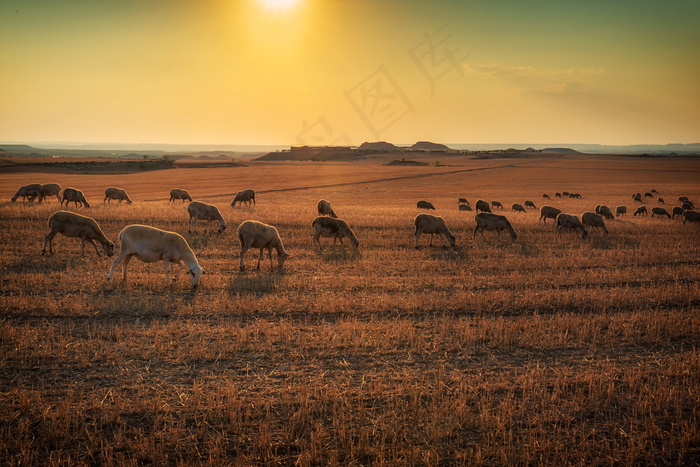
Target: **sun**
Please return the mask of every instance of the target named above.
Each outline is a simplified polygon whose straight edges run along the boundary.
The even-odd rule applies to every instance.
[[[280,10],[289,9],[300,3],[301,0],[258,0],[266,7],[272,9]]]

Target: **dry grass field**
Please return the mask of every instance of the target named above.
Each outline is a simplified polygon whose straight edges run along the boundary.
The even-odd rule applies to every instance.
[[[246,167],[176,169],[130,174],[6,173],[0,180],[1,257],[0,264],[0,465],[699,465],[700,457],[700,227],[672,219],[633,217],[632,193],[657,189],[670,211],[681,194],[700,203],[700,159],[568,156],[536,159],[439,160],[447,166],[387,167],[372,163],[248,163]],[[162,265],[131,261],[128,283],[106,280],[112,259],[96,257],[91,246],[81,258],[79,240],[56,236],[53,256],[40,256],[49,216],[59,207],[55,198],[41,204],[8,201],[20,184],[52,182],[82,189],[93,208],[69,208],[95,218],[112,241],[127,224],[142,223],[184,234],[206,272],[196,293],[180,266],[174,284],[166,284]],[[599,204],[628,206],[628,216],[608,221],[609,235],[593,230],[586,240],[571,232],[558,236],[551,221],[538,224],[539,212],[510,213],[510,204],[533,200],[539,209],[544,192],[553,197],[547,203],[577,216]],[[256,271],[257,250],[246,255],[247,271],[240,272],[236,227],[247,218],[276,225],[291,256],[281,272],[266,259]],[[457,197],[502,201],[519,238],[496,241],[494,232],[472,240],[475,213],[457,211]],[[311,223],[319,198],[328,199],[362,242],[357,250],[322,239],[323,251],[313,249]],[[230,227],[223,233],[187,234],[186,202],[167,203],[172,187],[187,188],[194,197],[219,206]],[[413,220],[418,199],[431,201],[457,237],[457,248],[429,247],[425,236],[418,250],[413,247]],[[135,202],[130,206],[101,203],[106,186],[124,187]],[[258,192],[256,208],[229,207],[234,192],[250,187]],[[555,199],[554,192],[580,192],[583,199]]]

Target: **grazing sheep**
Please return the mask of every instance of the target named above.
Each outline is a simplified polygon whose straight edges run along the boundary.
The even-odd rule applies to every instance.
[[[580,199],[583,197],[578,193],[570,193],[569,197],[572,198]]]
[[[193,201],[188,204],[187,211],[189,215],[188,223],[188,231],[189,233],[192,224],[194,227],[194,232],[197,233],[197,220],[201,220],[206,221],[205,227],[205,231],[210,221],[219,221],[219,227],[218,232],[221,233],[226,229],[227,224],[217,207],[200,201]]]
[[[54,237],[59,233],[70,238],[81,238],[81,256],[85,256],[85,243],[88,242],[92,244],[95,249],[97,256],[102,256],[96,245],[95,240],[101,244],[107,256],[112,256],[114,252],[114,244],[105,235],[99,225],[93,218],[81,215],[68,211],[60,211],[53,212],[48,221],[48,227],[52,230],[45,236],[43,248],[41,254],[46,254],[48,244],[48,253],[53,254],[52,242]]]
[[[652,207],[652,212],[651,217],[653,217],[657,215],[662,217],[665,216],[669,218],[670,220],[671,216],[666,209],[659,207],[654,207],[653,209]]]
[[[482,212],[489,212],[490,214],[491,210],[489,204],[489,203],[483,200],[480,199],[476,201],[475,205],[475,209],[477,213]]]
[[[637,208],[633,215],[633,216],[642,215],[646,216],[648,214],[646,206],[641,206]]]
[[[684,202],[683,203],[681,207],[685,210],[694,210],[694,204],[690,201],[688,200]]]
[[[498,207],[502,209],[504,209],[502,203],[501,203],[498,201],[492,201],[491,203],[491,207],[494,208]]]
[[[655,194],[656,194],[659,192],[655,189],[651,189],[650,191]]]
[[[617,206],[616,208],[615,215],[618,216],[625,216],[627,212],[627,210],[626,206]]]
[[[465,198],[459,198],[458,200],[458,204],[463,204],[461,203],[468,204],[469,204],[468,200]]]
[[[526,212],[526,211],[522,205],[515,203],[513,204],[512,205],[512,211],[517,212]]]
[[[312,222],[312,228],[314,229],[315,233],[313,237],[312,244],[317,246],[321,249],[319,239],[321,236],[326,237],[333,237],[335,245],[336,239],[341,241],[339,242],[343,245],[343,238],[348,237],[352,245],[356,249],[359,245],[359,241],[347,223],[347,222],[341,219],[318,216]]]
[[[545,193],[546,194],[542,194],[542,198],[546,199],[550,199],[550,196],[549,195]]]
[[[579,230],[582,234],[582,238],[585,238],[588,234],[588,230],[582,223],[578,217],[574,215],[564,213],[560,213],[556,218],[556,229],[558,234],[561,235],[562,230],[566,229],[569,230]]]
[[[660,197],[657,200],[657,202],[661,204],[665,204],[665,202],[664,198]]]
[[[633,201],[636,202],[643,203],[643,200],[640,194],[637,194],[633,196]]]
[[[112,279],[115,268],[123,261],[123,280],[126,281],[128,262],[134,257],[144,262],[148,263],[163,261],[167,283],[171,284],[169,271],[170,263],[183,264],[188,268],[188,273],[191,277],[191,282],[194,289],[198,286],[203,270],[199,264],[195,255],[187,242],[180,234],[144,225],[128,225],[120,232],[119,237],[121,244],[120,253],[113,262],[108,276],[108,280]]]
[[[234,197],[231,203],[231,207],[235,207],[236,203],[240,203],[241,205],[245,202],[247,206],[256,205],[255,195],[255,191],[251,189],[247,189],[238,192]]]
[[[430,202],[422,200],[421,200],[417,202],[417,207],[418,209],[422,209],[435,210],[435,207]]]
[[[643,197],[642,196],[641,193],[636,193],[632,195],[632,199],[639,198]]]
[[[697,212],[692,210],[687,210],[683,212],[683,224],[687,223],[685,221],[699,223],[700,225],[700,213]]]
[[[484,240],[485,240],[483,233],[484,230],[497,232],[497,238],[500,243],[500,232],[505,230],[509,232],[512,240],[515,241],[517,238],[517,234],[508,220],[505,216],[488,213],[480,213],[475,216],[476,226],[473,232],[473,240],[477,232],[479,232]]]
[[[613,219],[614,217],[609,207],[605,205],[596,205],[595,209],[595,213],[607,219]]]
[[[653,194],[649,192],[645,192],[644,197],[647,198],[653,198]]]
[[[187,200],[191,202],[193,200],[191,196],[187,190],[176,188],[174,188],[170,190],[170,198],[169,202],[171,202],[177,199],[181,199],[183,202]]]
[[[125,200],[128,205],[133,203],[124,189],[113,187],[109,187],[105,189],[105,197],[103,201],[103,204],[109,200],[110,204],[112,199],[118,200],[118,204]]]
[[[593,212],[587,211],[582,214],[581,219],[582,224],[586,227],[589,228],[597,227],[603,229],[604,235],[608,235],[608,231],[602,216],[598,214]]]
[[[13,196],[11,199],[11,202],[15,202],[20,197],[27,199],[32,202],[38,197],[40,203],[42,199],[41,195],[42,185],[40,184],[28,184],[30,185],[21,186]]]
[[[561,210],[551,206],[546,205],[540,208],[540,217],[538,221],[543,220],[543,223],[546,224],[546,219],[548,218],[555,219],[561,212]]]
[[[563,197],[570,197],[570,193],[566,191],[563,191],[562,194]]]
[[[317,211],[320,216],[329,216],[333,218],[338,218],[332,207],[330,202],[322,199],[318,201],[317,206]]]
[[[684,210],[682,207],[674,207],[672,211],[672,218],[676,218],[676,216],[682,217]]]
[[[45,201],[47,196],[56,196],[58,201],[61,202],[60,192],[62,188],[59,184],[53,183],[43,184],[41,191],[41,201]]]
[[[90,208],[90,205],[85,198],[81,190],[69,187],[63,190],[62,199],[60,204],[63,205],[64,200],[66,202],[66,206],[68,206],[70,202],[74,202],[77,208],[79,204],[86,208]]]
[[[456,237],[451,232],[447,226],[445,220],[441,217],[428,214],[418,214],[414,220],[415,230],[414,234],[415,244],[415,249],[419,248],[418,244],[420,236],[423,234],[431,234],[429,246],[432,246],[433,235],[437,234],[440,235],[444,248],[445,246],[445,239],[447,239],[451,247],[455,247],[456,243]]]
[[[531,201],[527,200],[526,199],[525,204],[524,202],[526,208],[529,207],[536,209],[535,203]]]
[[[690,199],[686,196],[680,196],[678,199],[679,202],[685,202],[689,200]]]
[[[556,198],[561,198],[562,196],[562,194],[558,192],[556,192],[555,195]]]
[[[468,204],[460,204],[458,208],[461,211],[471,211],[473,210],[472,207]]]
[[[248,249],[253,248],[260,248],[260,254],[257,265],[257,269],[260,269],[260,264],[264,249],[268,250],[272,268],[272,248],[276,249],[279,269],[281,269],[286,259],[290,256],[285,250],[277,229],[273,226],[256,221],[251,220],[247,220],[239,225],[237,232],[239,240],[241,244],[240,263],[240,270],[245,271],[244,260],[244,256]]]

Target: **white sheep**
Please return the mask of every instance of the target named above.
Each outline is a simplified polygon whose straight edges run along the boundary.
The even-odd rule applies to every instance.
[[[85,256],[85,243],[88,242],[92,244],[95,249],[97,255],[102,256],[97,246],[95,240],[101,244],[106,254],[111,257],[114,252],[114,243],[108,239],[98,224],[93,218],[81,215],[68,211],[61,211],[53,212],[48,221],[48,227],[52,230],[45,236],[43,248],[41,254],[43,255],[47,253],[47,244],[49,254],[53,254],[52,242],[54,237],[59,233],[70,238],[81,238],[81,255]]]
[[[42,185],[40,184],[28,184],[20,187],[10,200],[15,203],[19,196],[32,202],[38,197],[40,203],[42,199],[41,195]]]
[[[199,264],[195,255],[187,242],[180,234],[163,230],[150,226],[134,224],[126,227],[118,234],[121,245],[120,253],[113,262],[108,276],[108,280],[112,279],[115,268],[123,261],[123,280],[126,281],[128,262],[134,257],[144,262],[149,263],[163,261],[167,283],[171,284],[169,271],[170,263],[183,264],[187,267],[193,288],[197,288],[200,278],[204,271]]]
[[[420,236],[423,234],[430,234],[430,246],[432,246],[433,235],[437,234],[440,235],[444,247],[446,238],[451,246],[455,248],[456,242],[456,237],[451,232],[447,226],[445,220],[441,217],[428,214],[418,214],[414,220],[415,230],[414,234],[415,244],[415,248],[417,249]]]
[[[596,227],[602,229],[605,235],[607,235],[608,231],[602,216],[598,214],[593,212],[587,211],[582,214],[581,219],[582,224],[588,228]]]
[[[219,221],[219,227],[218,232],[221,233],[226,229],[227,224],[217,207],[200,201],[193,201],[188,204],[187,211],[189,215],[188,223],[188,232],[191,232],[191,225],[194,226],[194,232],[197,233],[197,220],[201,220],[206,221],[205,230],[209,222],[214,221]]]
[[[61,202],[60,192],[62,188],[59,184],[53,183],[43,184],[41,191],[41,200],[45,201],[47,196],[56,196],[58,201]]]
[[[337,218],[337,216],[333,209],[331,203],[328,201],[323,199],[318,201],[317,205],[317,209],[319,216],[329,216],[333,218]]]
[[[191,202],[193,200],[191,196],[187,190],[176,188],[174,188],[170,190],[170,197],[169,202],[171,202],[177,199],[182,199],[183,201],[188,200]]]
[[[312,244],[317,246],[321,249],[319,239],[321,236],[326,237],[333,237],[335,245],[336,239],[340,240],[341,245],[343,242],[343,238],[349,238],[352,245],[356,249],[359,245],[359,241],[352,230],[347,223],[347,222],[341,219],[319,216],[312,221],[312,227],[315,232],[313,237]]]
[[[239,192],[235,195],[231,203],[231,207],[235,207],[236,203],[240,203],[242,204],[245,202],[249,207],[252,203],[253,207],[256,203],[255,196],[255,191],[251,189],[247,189]]]
[[[546,219],[548,218],[555,219],[561,212],[561,210],[557,208],[551,206],[545,205],[540,208],[540,217],[538,221],[543,221],[544,224],[546,224]]]
[[[582,234],[582,238],[585,238],[588,234],[587,228],[583,225],[578,217],[574,215],[564,213],[560,213],[556,218],[556,229],[558,234],[561,235],[561,231],[565,229],[570,230],[579,230]]]
[[[105,189],[105,197],[103,201],[103,204],[109,200],[110,204],[112,199],[118,200],[118,204],[125,200],[128,205],[133,203],[124,189],[113,187],[109,187]]]
[[[62,199],[60,204],[63,205],[64,200],[66,203],[66,208],[70,202],[74,202],[77,208],[79,204],[86,208],[90,208],[90,205],[81,191],[77,189],[69,187],[63,190]]]
[[[485,238],[483,234],[484,230],[489,231],[496,231],[498,240],[500,243],[500,232],[505,230],[509,232],[512,240],[515,241],[517,238],[517,233],[505,216],[488,213],[480,213],[475,216],[476,226],[473,232],[473,240],[478,231],[485,241]]]
[[[260,264],[264,249],[268,250],[272,268],[272,249],[274,248],[277,252],[278,265],[281,270],[285,261],[290,256],[285,250],[277,229],[273,226],[252,220],[246,220],[238,227],[237,232],[239,240],[241,244],[240,263],[240,270],[245,271],[244,260],[244,256],[248,249],[253,248],[260,248],[260,254],[257,265],[257,269],[260,269]]]

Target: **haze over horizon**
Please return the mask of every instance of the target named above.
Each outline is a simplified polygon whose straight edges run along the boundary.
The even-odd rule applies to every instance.
[[[450,144],[569,142],[610,145],[696,143],[700,140],[700,90],[696,83],[700,70],[700,32],[694,23],[700,15],[700,3],[689,0],[670,2],[619,0],[615,2],[560,0],[514,1],[388,0],[382,1],[302,0],[278,8],[260,0],[167,1],[102,3],[80,0],[7,0],[0,5],[0,40],[2,53],[0,141],[82,143],[228,145],[358,145],[365,141],[415,142],[421,139]]]

